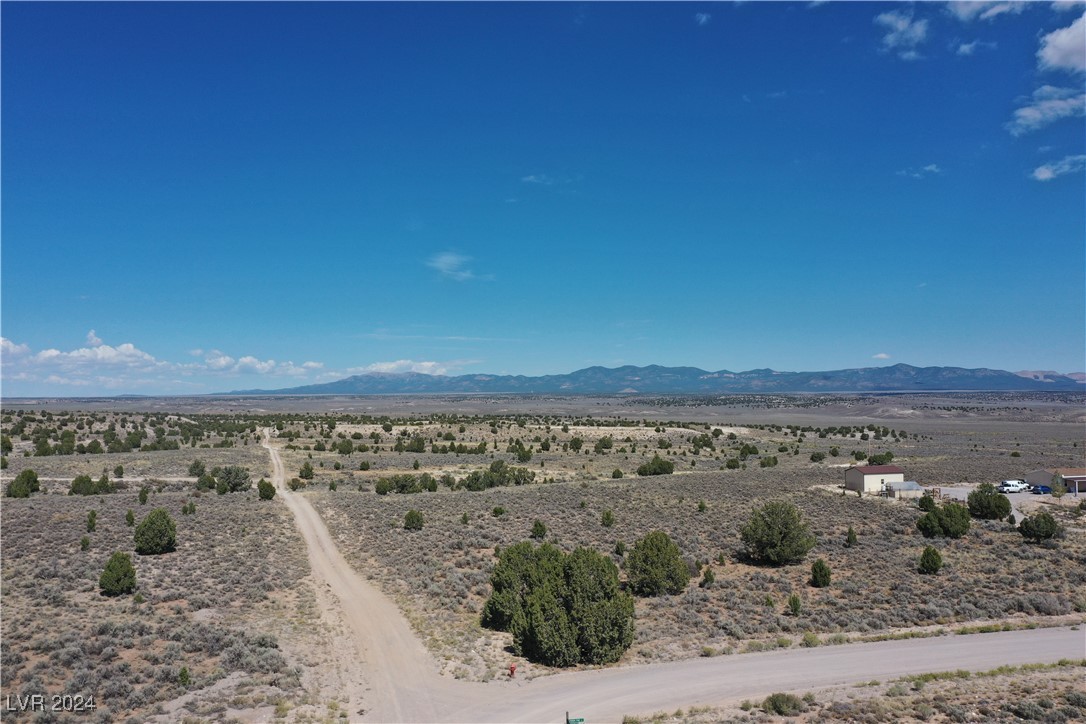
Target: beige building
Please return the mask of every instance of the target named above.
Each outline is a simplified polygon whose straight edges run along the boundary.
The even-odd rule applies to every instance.
[[[895,483],[904,483],[904,469],[891,465],[849,467],[845,473],[845,489],[866,493],[880,494]]]
[[[1052,486],[1054,476],[1059,475],[1062,479],[1067,492],[1073,494],[1077,492],[1086,493],[1086,468],[1055,468],[1035,470],[1026,474],[1025,479],[1029,485],[1043,485]]]

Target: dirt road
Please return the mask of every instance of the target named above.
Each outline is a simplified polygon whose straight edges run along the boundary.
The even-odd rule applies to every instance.
[[[339,666],[367,684],[364,692],[351,692],[351,720],[386,722],[562,722],[565,712],[591,722],[620,721],[625,714],[642,714],[697,705],[720,704],[742,698],[758,698],[773,692],[803,690],[918,673],[958,669],[983,670],[1002,665],[1086,658],[1086,632],[1068,627],[824,647],[680,661],[654,665],[573,672],[523,681],[501,681],[485,684],[462,682],[440,676],[435,663],[396,606],[354,571],[339,552],[320,517],[304,497],[286,488],[284,470],[278,451],[265,432],[264,445],[271,455],[277,495],[291,510],[307,546],[315,581],[331,593],[321,614],[342,622],[353,639],[344,643]]]
[[[1056,661],[1061,658],[1082,658],[1086,653],[1085,632],[1063,627],[998,633],[905,640],[689,660],[664,664],[569,673],[533,680],[512,695],[470,711],[450,712],[445,721],[536,722],[561,722],[566,711],[589,722],[620,721],[624,715],[649,714],[697,705],[714,705],[745,698],[757,700],[776,691],[804,691],[830,686],[944,670],[987,670],[1001,665]]]
[[[278,452],[266,430],[263,445],[270,452],[277,495],[294,515],[296,524],[307,545],[312,573],[318,587],[332,596],[318,596],[324,617],[345,628],[349,638],[335,652],[339,669],[337,674],[349,681],[350,715],[355,721],[364,710],[368,721],[436,721],[443,709],[461,704],[470,693],[457,691],[457,682],[441,678],[433,660],[396,606],[355,572],[343,558],[318,514],[305,498],[292,492],[285,484],[285,471]],[[439,696],[443,705],[434,705]],[[360,682],[365,682],[365,692],[360,687]]]

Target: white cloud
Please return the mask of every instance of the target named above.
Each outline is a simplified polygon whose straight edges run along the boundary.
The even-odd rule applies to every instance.
[[[251,375],[278,377],[306,378],[325,367],[322,362],[310,361],[297,365],[290,361],[262,360],[249,354],[237,359],[218,350],[209,351],[202,361],[178,363],[161,360],[129,343],[113,346],[105,343],[92,332],[87,337],[88,346],[66,351],[50,347],[33,354],[29,346],[0,337],[4,381],[36,385],[72,386],[123,391],[150,389],[154,391],[187,391],[201,387],[207,388],[207,383],[192,381],[196,377],[218,378]]]
[[[1020,14],[1026,8],[1027,2],[995,1],[981,1],[968,0],[948,3],[948,10],[961,21],[970,22],[976,19],[989,20],[1003,14]]]
[[[275,370],[277,366],[275,360],[262,361],[255,357],[251,356],[242,356],[234,367],[234,371],[244,373],[266,374]]]
[[[1046,70],[1066,70],[1074,72],[1086,72],[1086,13],[1077,19],[1068,27],[1059,29],[1044,36],[1041,41],[1041,46],[1037,52],[1039,68]]]
[[[466,281],[478,279],[490,279],[490,276],[478,276],[470,269],[465,266],[472,258],[453,252],[449,251],[439,253],[431,257],[426,261],[426,265],[436,270],[446,277],[458,281]]]
[[[888,32],[882,39],[883,50],[887,52],[893,51],[897,52],[900,58],[907,60],[915,60],[921,57],[917,50],[918,46],[927,39],[928,23],[926,19],[914,20],[912,13],[894,10],[882,13],[874,18],[874,22],[886,28]]]
[[[98,346],[81,348],[66,352],[53,349],[44,350],[33,357],[36,361],[48,363],[71,369],[88,366],[127,367],[137,369],[148,369],[162,364],[151,355],[140,350],[130,343],[125,343],[114,347],[103,343],[99,340]]]
[[[709,23],[711,18],[711,14],[707,13],[697,13],[693,16],[696,22],[699,26],[704,26]]]
[[[1086,94],[1080,90],[1045,85],[1035,90],[1029,104],[1015,110],[1013,120],[1005,126],[1012,135],[1019,136],[1035,131],[1060,119],[1086,115]]]
[[[1086,155],[1070,155],[1060,160],[1044,164],[1035,169],[1031,174],[1034,179],[1038,181],[1048,181],[1067,174],[1081,172],[1086,166]]]
[[[897,172],[897,175],[919,179],[934,175],[938,175],[944,172],[937,164],[933,163],[918,169],[911,168],[903,169]]]
[[[955,52],[959,56],[971,56],[975,54],[978,49],[986,49],[991,50],[997,47],[996,42],[989,42],[977,40],[967,43],[959,43]]]
[[[230,368],[235,364],[235,359],[217,350],[211,350],[208,354],[204,361],[208,368],[212,370],[222,370]]]
[[[556,182],[553,178],[545,174],[531,174],[521,178],[521,181],[525,183],[530,183],[544,185],[552,185]]]
[[[872,359],[885,360],[890,359],[891,355],[884,353],[878,353],[872,356]]]
[[[1051,8],[1059,12],[1068,11],[1080,11],[1086,3],[1086,0],[1057,0],[1051,3]]]
[[[448,370],[447,363],[432,361],[399,360],[390,362],[378,362],[362,367],[352,368],[346,371],[351,374],[382,373],[390,374],[412,372],[433,375],[445,375]]]
[[[30,348],[24,344],[16,344],[4,337],[0,337],[0,357],[15,357],[25,355],[30,352]]]

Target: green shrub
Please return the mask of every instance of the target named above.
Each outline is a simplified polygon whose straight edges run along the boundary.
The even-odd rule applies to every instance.
[[[715,575],[710,566],[706,566],[703,573],[702,578],[698,585],[702,588],[706,588],[712,585],[715,581]]]
[[[149,489],[146,485],[140,489],[138,496],[139,503],[142,505],[146,504],[148,499],[149,493]]]
[[[156,508],[150,512],[136,528],[134,535],[136,552],[142,555],[154,555],[174,551],[176,543],[176,526],[166,510],[161,508]]]
[[[960,538],[966,534],[970,527],[970,515],[967,507],[954,502],[949,502],[926,513],[917,520],[917,527],[926,538],[940,537]]]
[[[787,603],[789,611],[793,616],[799,616],[802,612],[802,598],[796,593],[791,593],[787,600]]]
[[[943,563],[941,555],[937,549],[932,546],[927,546],[922,553],[919,563],[919,571],[923,574],[936,574],[941,568]]]
[[[221,470],[216,477],[219,485],[225,484],[227,492],[242,492],[250,489],[252,484],[249,469],[239,466],[227,466]]]
[[[1024,518],[1018,528],[1019,531],[1027,541],[1039,542],[1053,538],[1060,532],[1060,528],[1053,517],[1048,512],[1038,512]]]
[[[619,479],[623,478],[623,471],[617,468],[613,470],[611,475],[612,479]]]
[[[68,495],[96,495],[110,493],[114,492],[114,487],[104,474],[98,481],[94,481],[87,475],[79,475],[72,481]]]
[[[492,510],[492,517],[500,517],[506,514],[506,509],[501,506],[495,506]]]
[[[918,501],[918,508],[924,512],[930,512],[935,510],[937,506],[935,499],[928,493],[924,493]]]
[[[470,473],[456,484],[456,487],[476,492],[495,487],[518,486],[532,483],[535,479],[535,472],[523,467],[512,466],[508,465],[502,460],[494,460],[486,470],[477,470]]]
[[[826,456],[824,452],[815,452],[811,454],[810,459],[811,461],[816,463],[824,461]]]
[[[314,475],[315,475],[314,470],[309,461],[305,461],[301,467],[299,472],[298,477],[304,480],[308,480],[313,479]]]
[[[129,554],[121,552],[115,552],[108,561],[99,579],[99,586],[102,593],[108,596],[115,596],[130,593],[136,588],[136,573]]]
[[[981,484],[977,489],[969,493],[967,500],[967,504],[970,514],[978,519],[991,520],[1001,520],[1011,513],[1011,503],[1007,497],[999,492],[993,484],[985,482]]]
[[[257,482],[258,496],[260,500],[272,500],[276,493],[274,484],[262,478]]]
[[[80,541],[80,547],[81,551],[85,551],[89,550],[90,544],[91,542],[89,536],[83,536]]]
[[[739,532],[748,556],[756,562],[779,566],[796,563],[802,560],[816,543],[815,537],[810,532],[798,508],[790,503],[779,501],[770,501],[760,508],[754,510],[749,521]]]
[[[601,516],[601,525],[605,527],[612,527],[614,523],[614,513],[610,510],[605,510]]]
[[[547,531],[547,527],[542,521],[538,519],[534,521],[530,537],[539,540],[543,539],[546,535]]]
[[[194,460],[190,465],[188,469],[188,475],[195,478],[198,478],[202,476],[206,473],[206,466],[201,460]]]
[[[630,588],[637,594],[643,596],[653,596],[663,594],[675,594],[681,592],[689,581],[690,573],[677,546],[665,532],[656,529],[637,541],[627,557],[626,565]]]
[[[601,664],[616,661],[632,642],[634,605],[631,597],[620,589],[617,569],[611,560],[590,549],[577,548],[568,556],[546,542],[537,548],[525,542],[502,549],[491,577],[493,591],[484,608],[482,622],[485,627],[512,633],[514,652],[536,662],[552,666],[568,666],[580,663]]]
[[[123,465],[118,464],[114,469],[113,473],[115,478],[124,478],[124,470]]]
[[[409,530],[422,530],[424,523],[424,519],[422,513],[416,510],[412,509],[405,514],[404,525],[404,529]]]
[[[291,491],[297,491],[305,487],[306,487],[306,482],[300,478],[294,477],[289,481],[288,486]]]
[[[653,460],[643,464],[636,469],[639,476],[651,476],[669,474],[674,473],[674,463],[660,458],[658,454],[654,454]]]
[[[845,546],[849,548],[856,546],[858,542],[857,536],[852,526],[849,526],[848,530],[846,535]]]
[[[19,473],[8,485],[5,492],[7,497],[18,498],[28,498],[31,493],[40,491],[40,485],[37,474],[30,468]]]
[[[767,697],[762,704],[762,708],[766,713],[781,716],[794,716],[799,714],[806,710],[806,706],[802,699],[791,694],[785,693],[774,693]]]
[[[126,514],[125,519],[126,525],[129,527],[133,527],[135,524],[135,518],[133,510],[129,509]]]
[[[86,527],[88,533],[95,531],[96,527],[97,512],[95,510],[91,510],[88,514],[87,520]]]
[[[829,587],[831,580],[831,569],[823,559],[819,559],[812,565],[811,582],[812,587],[820,588]]]

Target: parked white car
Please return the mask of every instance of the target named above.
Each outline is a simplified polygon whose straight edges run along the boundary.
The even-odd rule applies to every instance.
[[[1029,489],[1029,485],[1024,480],[1017,479],[1013,480],[1003,480],[999,487],[1000,492],[1005,493],[1016,493],[1025,491]]]

